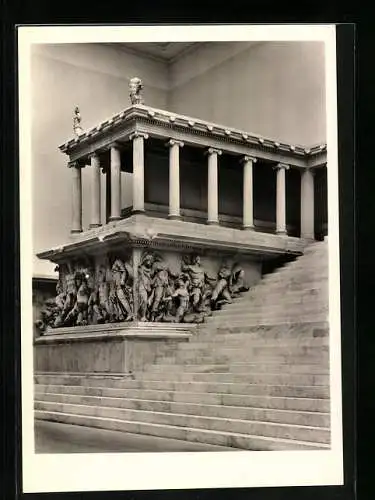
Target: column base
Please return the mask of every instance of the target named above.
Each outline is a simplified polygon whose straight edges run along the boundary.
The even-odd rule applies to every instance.
[[[207,220],[206,223],[208,225],[218,226],[219,225],[219,221],[213,221]]]
[[[132,212],[132,214],[145,214],[145,210],[143,209],[133,209]]]
[[[181,215],[177,215],[169,214],[168,217],[169,220],[181,220]]]
[[[69,232],[72,234],[78,234],[83,232],[83,230],[81,229],[73,229]]]
[[[303,234],[302,233],[301,238],[308,241],[315,241],[315,236],[311,234]]]
[[[121,217],[119,216],[110,216],[109,218],[109,222],[117,221],[121,220]]]
[[[284,236],[288,236],[288,234],[286,230],[277,230],[276,233],[276,235]]]
[[[102,224],[98,223],[91,223],[89,226],[89,228],[96,228],[101,227]]]
[[[255,229],[256,228],[252,225],[243,225],[242,228],[242,230],[249,231],[254,231]]]

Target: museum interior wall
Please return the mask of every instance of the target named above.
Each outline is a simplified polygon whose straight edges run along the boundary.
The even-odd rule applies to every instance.
[[[71,180],[64,155],[58,150],[58,146],[73,135],[72,118],[74,107],[78,105],[81,111],[83,128],[88,128],[129,106],[128,78],[136,75],[142,79],[145,87],[144,96],[147,105],[209,120],[291,143],[309,145],[325,141],[324,80],[322,76],[325,67],[322,43],[233,43],[204,45],[170,64],[108,46],[75,44],[39,46],[34,48],[32,58],[32,112],[33,222],[34,252],[65,242],[69,233],[71,218]],[[181,205],[190,208],[205,211],[206,171],[198,167],[205,164],[204,158],[198,159],[185,146],[181,159]],[[259,187],[254,192],[254,217],[274,223],[275,207],[268,201],[274,199],[275,185],[271,169],[262,172],[259,163],[254,170],[254,184]],[[167,182],[160,182],[162,176],[168,176],[167,157],[146,149],[146,200],[155,204],[166,203],[167,195],[159,190],[158,185],[167,186]],[[220,196],[220,213],[236,216],[240,215],[242,203],[240,170],[232,177],[233,182],[228,183],[228,171],[230,160],[223,155],[219,175],[219,190],[226,185],[226,196]],[[292,178],[295,173],[288,172],[287,190],[294,190],[293,203],[287,202],[287,219],[298,235],[299,213],[299,179]],[[82,169],[83,199],[83,227],[88,226],[91,183],[88,169]],[[122,208],[132,204],[130,173],[122,176]],[[52,273],[54,266],[34,258],[34,272]],[[187,175],[195,165],[196,176]]]
[[[229,42],[205,45],[175,62],[171,67],[171,86],[168,103],[169,108],[177,113],[186,114],[255,133],[282,141],[305,145],[312,145],[326,141],[325,113],[324,46],[322,42],[245,43]]]
[[[32,55],[31,76],[32,128],[33,204],[33,223],[34,253],[38,250],[61,244],[67,240],[71,218],[71,179],[66,164],[66,157],[58,150],[58,146],[73,135],[72,120],[74,107],[78,105],[81,110],[83,127],[91,127],[128,106],[128,78],[138,74],[142,76],[146,89],[146,99],[149,104],[156,107],[165,108],[167,97],[167,73],[164,64],[108,47],[93,44],[89,45],[71,44],[67,45],[55,45],[35,46]],[[90,204],[90,180],[87,169],[83,169],[83,199],[84,207]],[[53,274],[54,265],[34,258],[34,273]],[[131,192],[128,184],[124,182],[123,191],[125,199]],[[84,218],[88,215],[88,210],[83,210]]]

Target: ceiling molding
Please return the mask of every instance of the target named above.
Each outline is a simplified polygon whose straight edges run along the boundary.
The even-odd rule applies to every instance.
[[[200,42],[133,42],[127,43],[110,43],[106,44],[120,51],[136,54],[165,64],[168,64],[173,62],[192,50],[196,49],[204,43]]]

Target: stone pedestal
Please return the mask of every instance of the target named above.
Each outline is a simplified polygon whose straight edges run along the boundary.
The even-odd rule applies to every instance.
[[[152,330],[144,324],[136,322],[105,325],[92,325],[84,327],[77,327],[54,329],[49,330],[34,342],[34,371],[39,372],[98,373],[128,373],[138,370],[143,370],[146,365],[154,362],[157,356],[167,355],[175,350],[179,343],[188,341],[192,334],[190,330],[194,331],[194,325],[174,325],[172,329],[168,325],[154,323]]]

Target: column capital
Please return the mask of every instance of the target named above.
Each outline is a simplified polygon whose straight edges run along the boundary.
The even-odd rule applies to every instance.
[[[248,155],[244,155],[240,160],[241,163],[245,163],[250,162],[255,163],[257,162],[257,158],[253,156]]]
[[[120,143],[116,141],[114,141],[108,145],[108,148],[109,150],[113,148],[120,149],[124,146]]]
[[[84,165],[77,160],[73,161],[69,161],[67,164],[68,168],[73,168],[80,169],[84,168]]]
[[[302,175],[307,172],[311,174],[311,175],[315,175],[316,173],[316,169],[318,168],[314,167],[305,167],[301,169],[301,173]]]
[[[289,170],[290,168],[291,167],[287,164],[283,163],[279,163],[273,167],[276,170],[282,170],[280,169]]]
[[[220,155],[222,155],[222,150],[210,147],[210,148],[207,149],[207,154],[211,155],[215,154]]]
[[[146,133],[141,132],[137,131],[136,131],[131,134],[130,133],[129,139],[130,141],[136,138],[143,137],[141,138],[145,139],[145,140],[149,138],[149,135]]]
[[[98,159],[99,157],[98,151],[97,153],[96,151],[91,153],[88,156],[88,157],[91,161],[92,157],[94,159]]]
[[[184,147],[184,142],[173,139],[169,139],[166,144],[166,146],[171,147],[175,145],[176,145],[181,148]]]

